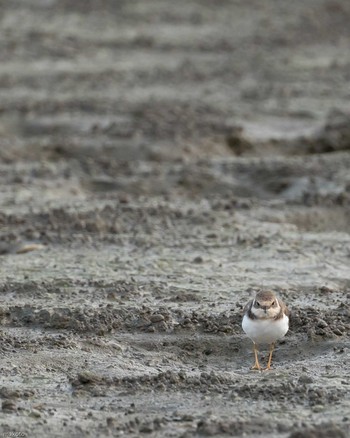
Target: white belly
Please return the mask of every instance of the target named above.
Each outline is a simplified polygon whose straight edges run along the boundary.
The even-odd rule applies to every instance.
[[[272,343],[281,338],[287,333],[289,326],[289,320],[288,316],[284,315],[283,318],[277,320],[265,319],[267,320],[256,319],[252,320],[245,315],[242,322],[242,327],[244,331],[253,342],[257,343],[268,344]]]

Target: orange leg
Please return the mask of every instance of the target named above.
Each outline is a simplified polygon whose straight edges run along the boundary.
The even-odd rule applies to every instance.
[[[265,370],[270,370],[271,368],[272,357],[275,346],[275,344],[273,343],[271,343],[270,345],[269,360],[268,358],[267,368],[266,366]]]
[[[254,342],[254,351],[255,359],[255,363],[252,367],[251,369],[254,370],[260,370],[262,369],[259,363],[258,357],[258,353],[257,346]]]

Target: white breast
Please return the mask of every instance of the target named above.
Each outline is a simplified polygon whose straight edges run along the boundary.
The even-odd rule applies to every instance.
[[[277,320],[269,319],[250,319],[245,314],[242,323],[242,327],[244,331],[253,342],[257,343],[268,344],[272,343],[281,338],[287,333],[289,326],[289,320],[288,316],[284,315],[283,318]]]

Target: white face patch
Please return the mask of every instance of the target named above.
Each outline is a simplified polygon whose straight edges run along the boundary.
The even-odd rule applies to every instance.
[[[256,300],[254,300],[251,311],[256,317],[261,318],[273,318],[277,316],[280,313],[281,309],[279,304],[276,300],[276,305],[272,307],[270,302],[261,302],[259,303],[259,307],[256,306]],[[265,311],[264,307],[266,306],[268,307]]]

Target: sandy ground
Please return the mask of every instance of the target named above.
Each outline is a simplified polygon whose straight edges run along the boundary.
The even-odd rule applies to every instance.
[[[1,2],[0,75],[0,246],[1,394],[0,428],[3,436],[45,437],[118,436],[178,437],[223,436],[313,438],[343,438],[350,433],[349,359],[350,299],[350,26],[350,3],[346,0],[311,1],[180,0],[175,2],[155,0],[120,1],[110,0],[17,0]],[[276,351],[273,371],[261,373],[249,371],[253,361],[252,346],[240,328],[242,306],[261,288],[276,290],[292,310],[291,329]]]

